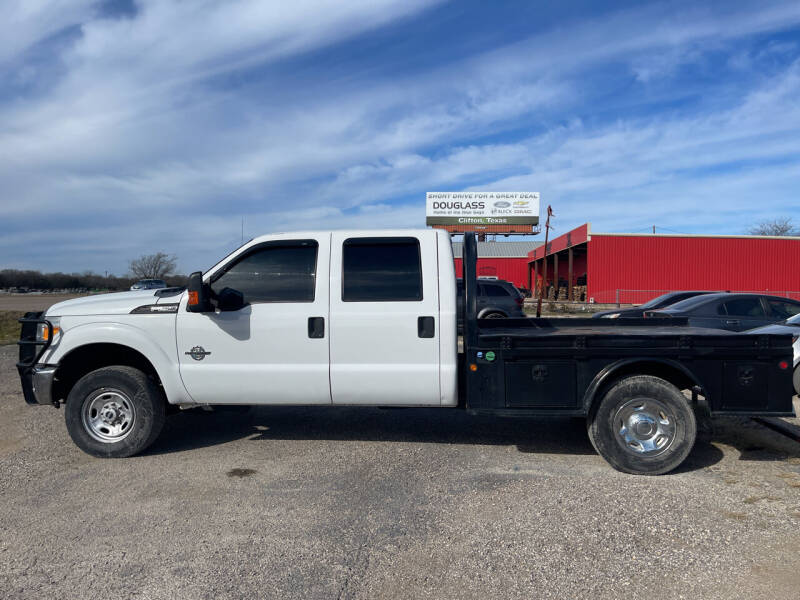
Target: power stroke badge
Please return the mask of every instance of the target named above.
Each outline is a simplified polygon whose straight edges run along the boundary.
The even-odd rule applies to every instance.
[[[184,353],[189,356],[193,359],[197,361],[203,360],[206,356],[212,353],[207,351],[201,346],[193,346],[190,351]]]

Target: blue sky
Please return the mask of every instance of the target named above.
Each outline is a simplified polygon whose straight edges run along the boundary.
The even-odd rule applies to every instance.
[[[124,273],[129,259],[157,250],[177,254],[182,272],[205,268],[239,243],[242,217],[247,237],[274,231],[376,227],[418,227],[424,224],[425,191],[539,191],[557,215],[556,234],[590,220],[597,231],[638,231],[652,226],[687,233],[741,233],[756,222],[785,215],[800,223],[800,2],[448,2],[433,0],[379,0],[266,2],[262,0],[196,1],[140,0],[108,2],[15,0],[5,2],[0,43],[0,267]]]

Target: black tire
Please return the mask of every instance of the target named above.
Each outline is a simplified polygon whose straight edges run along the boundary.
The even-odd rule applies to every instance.
[[[73,387],[68,396],[65,408],[65,417],[67,429],[75,444],[86,453],[96,457],[109,458],[129,457],[141,452],[153,443],[162,430],[165,419],[165,403],[158,387],[147,375],[137,369],[126,366],[110,366],[93,371],[81,378]]]
[[[623,378],[611,387],[600,401],[588,420],[588,433],[592,444],[599,454],[615,469],[629,474],[659,475],[677,468],[691,452],[697,436],[697,426],[695,416],[689,402],[675,386],[659,377],[637,375]]]

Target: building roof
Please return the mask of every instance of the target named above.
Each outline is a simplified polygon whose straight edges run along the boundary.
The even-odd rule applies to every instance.
[[[509,242],[478,242],[478,258],[527,258],[529,252],[543,244],[543,242],[537,241],[513,241]],[[453,251],[455,258],[461,258],[463,242],[452,242]]]
[[[698,239],[714,241],[731,240],[771,240],[800,242],[800,236],[767,236],[740,234],[697,234],[675,233],[600,233],[592,231],[590,223],[586,223],[549,241],[546,254],[549,256],[563,251],[570,247],[576,247],[590,242],[593,237],[626,238],[636,237],[655,241],[670,238]],[[534,252],[532,248],[528,256],[530,262],[540,259],[544,256],[544,252]]]

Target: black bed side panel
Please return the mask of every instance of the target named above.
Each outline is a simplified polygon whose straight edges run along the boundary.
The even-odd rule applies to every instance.
[[[476,368],[466,370],[466,405],[469,410],[497,412],[585,414],[593,399],[599,399],[603,387],[621,376],[642,373],[660,376],[675,382],[684,390],[699,385],[713,414],[727,414],[787,416],[793,414],[790,348],[785,347],[723,349],[719,348],[683,349],[655,348],[656,344],[651,344],[650,353],[644,347],[635,352],[628,349],[591,349],[591,343],[579,348],[554,347],[549,339],[550,348],[514,348],[511,342],[468,348],[464,358]]]

